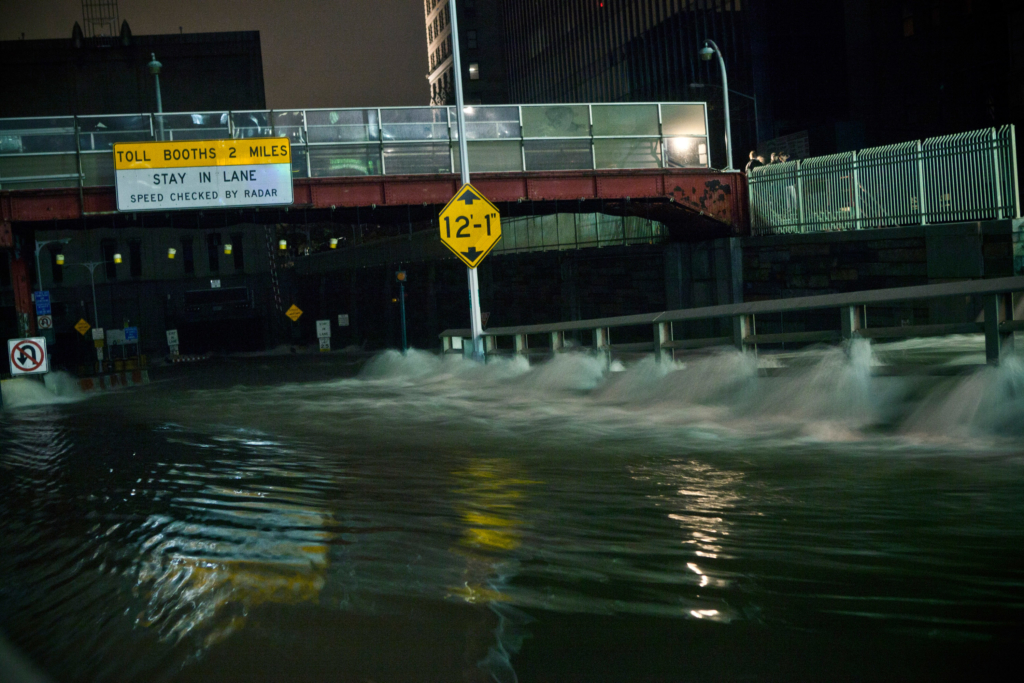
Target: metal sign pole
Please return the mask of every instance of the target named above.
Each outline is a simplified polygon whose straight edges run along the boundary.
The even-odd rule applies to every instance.
[[[461,180],[462,185],[469,184],[470,180],[467,140],[465,132],[464,100],[463,95],[457,13],[455,0],[449,0],[453,57],[453,66],[457,114],[457,126]],[[468,283],[471,313],[470,318],[474,360],[483,360],[484,356],[482,333],[482,319],[479,292],[478,274],[476,268],[468,268]]]

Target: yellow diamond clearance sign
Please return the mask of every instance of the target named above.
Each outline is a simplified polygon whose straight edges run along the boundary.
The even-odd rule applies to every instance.
[[[455,195],[442,210],[440,214],[440,236],[443,243],[461,260],[470,268],[476,268],[501,238],[500,214],[497,208],[470,184],[465,184]]]
[[[113,149],[118,210],[125,212],[222,207],[289,205],[293,203],[293,193],[290,144],[287,138],[253,138],[251,139],[116,143]]]
[[[80,334],[84,336],[88,332],[91,327],[89,323],[83,319],[80,319],[74,327]]]
[[[286,316],[296,322],[303,313],[303,311],[293,304],[285,313]]]

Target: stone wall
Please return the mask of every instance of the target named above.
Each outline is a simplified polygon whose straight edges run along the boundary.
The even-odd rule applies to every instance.
[[[909,286],[979,278],[1005,277],[1014,273],[1014,220],[853,231],[751,237],[743,240],[744,301],[751,301]],[[869,325],[923,324],[962,321],[964,316],[974,314],[979,302],[922,301],[903,306],[870,308]],[[767,321],[757,329],[763,333],[826,328],[833,325],[827,314],[811,313],[780,316],[778,321]]]

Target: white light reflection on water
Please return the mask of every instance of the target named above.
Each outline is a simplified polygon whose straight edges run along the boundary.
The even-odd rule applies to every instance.
[[[309,494],[308,486],[301,492],[276,482],[294,478],[300,475],[267,459],[256,457],[241,462],[223,458],[204,463],[180,463],[166,471],[162,486],[181,491],[170,500],[167,513],[153,514],[142,524],[135,593],[147,602],[134,621],[139,627],[157,630],[161,639],[174,643],[190,637],[197,655],[244,626],[253,609],[268,603],[288,605],[317,602],[325,583],[329,563],[328,548],[332,538],[330,513]],[[251,453],[255,446],[277,446],[273,442],[241,436],[234,445]],[[215,438],[222,453],[233,439],[223,435]],[[201,443],[184,435],[169,437],[168,441]]]

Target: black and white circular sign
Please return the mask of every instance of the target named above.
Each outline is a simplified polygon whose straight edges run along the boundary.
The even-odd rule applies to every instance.
[[[13,339],[8,341],[10,366],[12,375],[44,373],[48,371],[48,363],[45,338]]]

